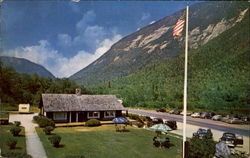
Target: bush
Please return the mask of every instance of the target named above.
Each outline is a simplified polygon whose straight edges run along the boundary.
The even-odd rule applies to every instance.
[[[48,138],[48,139],[54,147],[59,147],[60,142],[61,140],[61,136],[57,135],[54,135]]]
[[[172,120],[170,120],[165,123],[165,124],[169,126],[172,130],[176,130],[177,129],[177,125],[176,121]]]
[[[55,125],[55,124],[52,120],[47,118],[48,117],[39,117],[37,118],[37,117],[33,119],[36,120],[34,119],[38,120],[36,122],[38,123],[39,127],[43,128],[47,126],[51,126],[54,127]]]
[[[6,142],[6,145],[9,146],[9,149],[15,149],[17,143],[17,139],[13,137],[9,137]]]
[[[38,116],[34,116],[33,119],[35,122],[39,122],[37,121],[41,118]]]
[[[213,157],[215,153],[215,147],[216,143],[211,139],[201,139],[194,137],[189,141],[188,154],[188,158],[213,158]]]
[[[92,119],[88,120],[85,124],[85,126],[100,126],[101,124],[99,120],[95,119]]]
[[[144,124],[140,122],[136,122],[136,126],[139,128],[141,128],[145,125]]]
[[[43,130],[46,135],[50,135],[51,133],[54,129],[54,127],[50,126],[46,126]]]
[[[21,125],[21,122],[19,121],[14,121],[14,125],[18,127],[19,126]]]
[[[13,136],[18,136],[21,131],[21,128],[18,126],[13,126],[10,128],[10,132],[11,132]]]

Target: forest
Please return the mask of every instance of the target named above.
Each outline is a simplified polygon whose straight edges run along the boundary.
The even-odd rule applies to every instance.
[[[17,109],[17,105],[21,103],[28,103],[34,106],[38,106],[40,101],[41,95],[43,93],[67,93],[71,94],[75,93],[75,89],[79,87],[81,88],[83,94],[88,94],[91,92],[88,92],[84,86],[80,86],[66,78],[58,79],[44,78],[40,77],[36,74],[31,75],[27,74],[20,74],[16,72],[13,68],[9,67],[4,67],[1,61],[0,62],[0,88],[1,104],[0,111],[9,110],[15,110]]]
[[[244,113],[249,114],[250,98],[250,74],[249,69],[250,65],[249,36],[249,18],[247,17],[242,22],[237,24],[232,28],[224,32],[219,36],[209,42],[198,49],[189,51],[188,80],[188,110],[199,110]],[[158,65],[154,65],[143,70],[123,78],[104,82],[100,84],[91,86],[90,87],[93,93],[104,94],[115,94],[122,99],[125,106],[135,107],[156,108],[171,108],[182,109],[183,101],[183,87],[184,65],[184,53],[176,58],[169,59]]]

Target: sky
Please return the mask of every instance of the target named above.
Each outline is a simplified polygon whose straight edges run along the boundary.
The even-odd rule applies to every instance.
[[[138,30],[143,27],[185,8],[187,2],[179,1],[84,1],[76,2],[68,0],[61,1],[51,0],[28,1],[6,0],[2,3],[1,32],[3,39],[3,50],[0,55],[24,58],[43,66],[57,77],[68,77],[90,64],[110,49],[112,45],[124,37]]]

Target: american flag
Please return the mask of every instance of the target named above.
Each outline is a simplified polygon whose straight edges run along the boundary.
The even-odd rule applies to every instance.
[[[173,30],[173,36],[175,36],[180,37],[184,27],[185,22],[184,18],[184,14],[180,19],[179,18]]]

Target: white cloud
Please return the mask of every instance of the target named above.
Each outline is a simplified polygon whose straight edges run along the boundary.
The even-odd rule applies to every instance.
[[[151,21],[150,24],[156,23],[155,22],[155,21]]]
[[[85,29],[89,23],[93,22],[95,20],[96,16],[95,12],[93,10],[89,10],[91,11],[88,11],[84,14],[83,15],[80,21],[77,22],[76,27],[77,31],[80,32],[84,30],[85,30]]]
[[[49,42],[45,40],[40,40],[37,45],[23,47],[19,47],[12,50],[7,51],[2,55],[8,56],[12,56],[21,58],[25,58],[31,61],[42,65],[51,72],[57,77],[68,77],[73,74],[77,72],[88,65],[94,61],[110,49],[111,46],[116,42],[121,39],[121,35],[117,33],[115,27],[110,30],[98,25],[90,25],[95,20],[96,14],[92,10],[85,13],[80,20],[76,23],[75,27],[77,35],[75,36],[71,36],[66,33],[58,34],[56,43],[58,47],[58,50],[54,47],[52,48]],[[75,50],[75,55],[67,58],[57,51],[63,49],[70,49]],[[86,51],[90,49],[92,51]]]
[[[91,63],[102,55],[107,51],[109,50],[112,45],[116,42],[121,39],[121,35],[117,34],[112,37],[112,38],[101,41],[97,49],[96,49],[95,53],[92,54],[83,50],[79,51],[76,55],[70,58],[67,58],[61,55],[58,51],[51,48],[49,42],[45,40],[41,40],[38,45],[23,47],[19,47],[13,50],[9,50],[2,55],[8,56],[12,56],[21,58],[25,58],[31,61],[39,64],[44,66],[44,67],[50,71],[57,77],[68,77],[73,74],[85,67]]]
[[[58,38],[57,36],[58,40],[57,42],[58,44],[59,45],[63,47],[68,47],[72,45],[72,39],[70,35],[66,34],[58,34]]]

